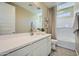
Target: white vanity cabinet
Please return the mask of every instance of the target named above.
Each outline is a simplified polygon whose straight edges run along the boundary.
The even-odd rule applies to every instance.
[[[32,45],[32,49],[33,47],[32,52],[33,54],[31,55],[36,56],[41,56],[42,54],[42,56],[46,55],[47,47],[47,42],[46,44],[47,39],[45,38],[33,44]]]
[[[45,56],[49,55],[49,54],[51,51],[51,37],[47,37],[45,38],[44,38],[37,42],[32,45],[32,55],[35,56]]]
[[[49,55],[49,54],[51,51],[51,41],[50,37],[45,37],[47,38],[43,38],[29,45],[19,49],[8,54],[6,55],[9,56],[45,56]]]
[[[26,34],[22,36],[23,35],[20,36],[20,34],[15,34],[17,35],[12,34],[15,36],[9,36],[7,35],[8,36],[3,35],[5,36],[0,36],[1,40],[0,41],[0,56],[46,56],[50,54],[51,50],[51,35],[49,34],[41,35],[27,36],[26,35]],[[18,35],[19,37],[17,37]],[[10,38],[12,37],[12,39]],[[5,39],[5,37],[6,37],[6,38]],[[28,39],[27,40],[27,38],[28,38]],[[10,42],[10,43],[9,44],[9,42]]]
[[[50,54],[48,53],[51,52],[51,44],[52,40],[51,42],[51,37],[50,35],[47,39],[47,47],[46,45],[47,49],[46,54]]]
[[[26,46],[22,48],[12,52],[12,53],[7,54],[7,56],[26,56],[31,55],[31,45],[27,46]]]

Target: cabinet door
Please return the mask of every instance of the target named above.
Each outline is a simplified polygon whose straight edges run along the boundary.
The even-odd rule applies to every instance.
[[[31,45],[29,46],[27,46],[23,48],[13,52],[7,55],[8,56],[26,56],[31,55]]]
[[[40,54],[41,52],[41,56],[45,56],[49,55],[49,54],[51,51],[51,37],[46,37],[43,42],[40,48],[41,49]]]
[[[47,38],[47,53],[48,55],[51,51],[51,36]]]
[[[48,55],[47,52],[47,38],[45,38],[37,42],[32,45],[33,49],[32,47],[33,51],[32,49],[32,55],[37,56],[44,56]]]

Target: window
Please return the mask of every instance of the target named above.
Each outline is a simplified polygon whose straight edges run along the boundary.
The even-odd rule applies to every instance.
[[[74,12],[74,8],[73,10],[74,6],[73,7],[74,3],[68,3],[64,2],[66,3],[61,3],[58,5],[57,6],[58,10],[57,8],[57,22],[56,27],[63,27],[68,28],[72,27],[74,19],[73,21]]]
[[[58,10],[71,7],[75,4],[72,2],[68,2],[70,3],[66,2],[62,2],[64,3],[59,3],[57,6],[57,8]]]
[[[68,13],[63,13],[56,16],[58,17],[62,17],[71,16],[71,13],[69,11]]]
[[[73,16],[73,7],[68,8],[62,9],[57,11],[57,17],[66,17]]]

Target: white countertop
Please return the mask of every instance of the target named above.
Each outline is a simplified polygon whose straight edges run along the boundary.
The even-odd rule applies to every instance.
[[[0,55],[3,55],[10,52],[11,51],[16,50],[14,49],[18,49],[24,46],[34,43],[34,42],[39,40],[48,36],[50,36],[50,34],[37,34],[39,35],[36,34],[32,36],[26,33],[20,33],[22,34],[18,33],[20,34],[16,34],[6,35],[1,35],[0,38]]]

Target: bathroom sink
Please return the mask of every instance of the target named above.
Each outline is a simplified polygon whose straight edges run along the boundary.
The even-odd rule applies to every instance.
[[[45,35],[47,33],[43,32],[34,32],[34,35]]]

